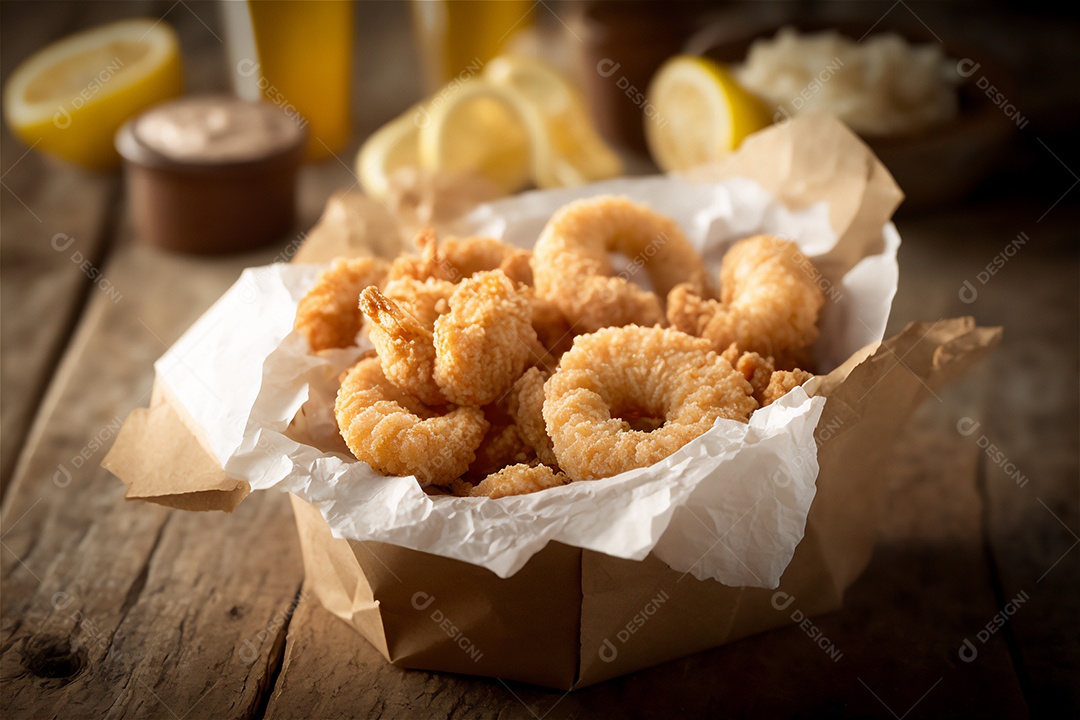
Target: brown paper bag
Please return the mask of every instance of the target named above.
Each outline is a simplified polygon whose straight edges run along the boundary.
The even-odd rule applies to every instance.
[[[883,493],[880,470],[903,423],[926,394],[957,377],[998,343],[1001,329],[978,328],[970,317],[913,325],[876,348],[868,348],[807,389],[828,398],[816,432],[820,470],[805,533],[777,590],[731,587],[676,572],[652,555],[637,563],[553,542],[506,580],[481,567],[393,545],[335,539],[319,511],[293,496],[309,592],[364,636],[394,665],[497,677],[565,689],[591,684],[790,622],[793,608],[808,617],[839,608],[844,592],[870,560]],[[809,117],[752,136],[726,164],[696,173],[711,180],[735,176],[750,176],[795,209],[825,200],[840,241],[825,261],[845,269],[880,244],[880,230],[902,197],[889,175],[861,141],[834,119]],[[103,464],[128,485],[127,496],[185,509],[231,511],[250,492],[246,483],[226,476],[164,393],[155,392],[150,407],[132,412]],[[337,254],[393,253],[402,239],[387,236],[395,226],[363,196],[345,193],[333,198],[325,220],[312,231],[300,255],[305,262],[324,261]]]

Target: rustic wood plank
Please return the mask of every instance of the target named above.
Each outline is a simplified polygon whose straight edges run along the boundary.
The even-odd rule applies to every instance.
[[[0,303],[5,309],[0,341],[5,349],[0,361],[0,494],[2,498],[39,401],[93,284],[79,266],[82,258],[100,268],[108,233],[107,222],[116,205],[120,177],[115,174],[94,174],[60,164],[31,151],[14,138],[5,124],[0,133],[0,153],[3,157],[0,202]],[[26,3],[4,3],[0,28],[0,82],[4,82],[20,61],[47,42],[79,28],[78,7],[57,3],[46,14]]]
[[[152,378],[151,363],[235,278],[242,267],[266,260],[272,251],[220,260],[194,260],[125,244],[104,270],[125,293],[121,303],[95,296],[48,394],[25,460],[14,480],[4,516],[2,625],[4,709],[11,716],[60,716],[72,707],[87,715],[150,716],[186,712],[202,694],[220,717],[247,717],[256,707],[280,649],[281,620],[300,585],[299,556],[290,512],[283,496],[261,495],[232,516],[179,513],[140,503],[123,503],[123,485],[96,465],[127,411],[146,402]]]
[[[959,424],[950,431],[962,436],[979,458],[987,549],[992,557],[997,600],[994,610],[965,630],[981,652],[986,645],[1011,648],[1032,714],[1047,715],[1065,708],[1080,708],[1080,626],[1075,622],[1080,613],[1076,584],[1080,571],[1080,500],[1077,487],[1080,422],[1077,329],[1080,325],[1080,291],[1077,286],[1078,257],[1074,230],[1080,218],[1076,204],[1062,204],[1046,212],[1071,180],[1041,200],[1016,201],[972,208],[942,218],[912,219],[901,259],[922,270],[898,300],[905,312],[920,307],[946,314],[973,313],[981,323],[1004,325],[1003,343],[976,372],[977,384],[963,384],[975,391],[949,410]],[[1005,263],[982,283],[978,275],[1000,255]],[[978,293],[970,304],[959,297],[965,279]],[[994,617],[1004,609],[1006,624],[999,630]],[[1028,240],[1007,250],[1022,231]],[[977,637],[984,630],[985,644]]]
[[[121,243],[114,258],[103,264],[104,273],[121,296],[114,302],[103,293],[90,293],[89,306],[42,404],[4,507],[0,573],[5,587],[0,606],[0,675],[5,689],[0,703],[4,716],[248,717],[258,713],[280,661],[285,633],[302,570],[287,498],[269,494],[251,498],[232,516],[175,512],[151,505],[123,502],[123,485],[96,466],[128,410],[147,403],[154,359],[249,266],[288,256],[298,244],[298,231],[271,248],[251,255],[206,259],[169,255],[132,244],[130,229],[121,221]],[[182,36],[191,89],[223,88],[227,80],[221,49],[202,21],[217,27],[217,5],[191,3],[200,16],[166,2],[150,6],[158,16],[166,11]],[[349,172],[333,161],[303,171],[298,229],[314,223],[331,189],[350,183]],[[48,192],[71,191],[61,176],[47,185]],[[121,15],[148,5],[117,4]]]
[[[291,256],[303,235],[298,230],[314,225],[330,192],[353,181],[346,156],[303,170],[297,231],[274,248],[253,255],[197,260],[134,246],[124,224],[122,247],[103,270],[121,296],[115,303],[95,294],[42,406],[4,508],[2,564],[4,595],[0,605],[0,674],[5,689],[0,703],[5,717],[82,715],[123,716],[249,717],[257,714],[280,662],[286,628],[302,571],[291,514],[284,496],[253,496],[232,516],[173,512],[151,505],[122,503],[123,486],[96,466],[127,411],[148,401],[152,361],[234,280],[243,267]],[[179,27],[191,88],[222,89],[227,80],[223,58],[203,20],[217,28],[217,4],[190,3],[200,15],[169,3],[150,8]],[[44,182],[49,194],[70,193],[68,168]],[[122,15],[147,5],[115,4]],[[27,274],[40,283],[41,269]],[[366,121],[373,126],[386,118],[374,117]]]
[[[88,262],[97,270],[103,268],[118,216],[121,187],[120,173],[92,173],[30,151],[15,139],[5,125],[0,134],[4,188],[0,188],[0,223],[3,239],[0,248],[0,299],[5,310],[0,336],[5,351],[0,362],[0,498],[4,495],[38,405],[88,296],[93,292],[123,293],[100,280],[94,283],[81,263]],[[51,1],[45,13],[39,3],[16,0],[3,3],[0,27],[0,55],[5,78],[24,58],[47,43],[79,29],[128,17],[162,17],[178,30],[184,56],[186,88],[190,91],[222,91],[228,84],[217,6],[213,3],[195,2],[182,5],[166,0],[125,0],[107,3],[87,3],[74,0]]]
[[[256,713],[279,663],[292,602],[300,587],[302,568],[287,498],[263,493],[248,499],[233,516],[168,511],[152,505],[122,502],[123,486],[97,465],[127,411],[148,403],[153,361],[247,268],[287,254],[300,234],[285,238],[276,246],[253,254],[209,259],[171,255],[133,244],[125,224],[121,248],[103,270],[124,296],[116,304],[103,294],[94,297],[45,400],[4,509],[2,575],[5,593],[0,601],[0,673],[4,686],[3,709],[8,716],[59,716],[76,706],[83,715],[138,716],[182,715],[202,699],[194,716],[248,717]],[[338,165],[326,164],[305,170],[301,184],[301,216],[309,223],[325,201],[327,189],[344,183],[347,175]]]

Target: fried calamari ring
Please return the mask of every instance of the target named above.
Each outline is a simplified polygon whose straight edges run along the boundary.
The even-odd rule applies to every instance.
[[[604,327],[632,324],[653,325],[665,321],[662,300],[675,285],[687,281],[699,284],[704,282],[705,271],[702,261],[675,221],[622,197],[604,196],[572,203],[559,210],[546,225],[536,245],[533,256],[535,286],[539,296],[556,304],[570,323],[580,332],[591,332]],[[608,253],[622,253],[631,260],[631,271],[644,270],[659,296],[629,281],[630,270],[616,275]]]
[[[570,480],[564,474],[544,465],[514,464],[490,475],[474,487],[466,488],[459,486],[454,489],[458,493],[467,490],[469,496],[496,498],[514,495],[523,495],[567,484]]]
[[[434,378],[446,399],[460,405],[484,406],[503,396],[527,366],[544,356],[544,349],[539,346],[532,324],[531,290],[511,280],[500,270],[481,272],[461,282],[449,300],[449,311],[436,319],[434,335],[435,357]]]
[[[548,434],[543,414],[545,397],[544,386],[548,374],[535,367],[529,369],[515,382],[506,398],[507,410],[525,442],[532,448],[540,462],[546,465],[556,466],[557,462],[551,439]]]
[[[295,322],[295,329],[306,338],[312,351],[316,352],[331,348],[342,348],[354,345],[362,324],[363,316],[357,304],[360,293],[367,286],[381,286],[385,280],[389,266],[384,260],[372,257],[358,258],[338,258],[321,274],[312,288],[299,302]]]
[[[825,299],[816,281],[818,276],[795,243],[764,234],[739,241],[724,256],[720,275],[721,291],[719,300],[702,297],[700,289],[687,285],[679,285],[668,295],[667,318],[672,326],[690,334],[708,339],[715,350],[722,351],[734,342],[741,350],[773,358],[778,369],[789,369],[809,366],[812,348],[818,337],[818,316]]]
[[[592,480],[651,465],[709,430],[719,417],[744,422],[757,405],[753,399],[751,386],[726,360],[710,350],[709,343],[676,330],[651,327],[626,326],[606,329],[576,338],[573,347],[561,359],[558,371],[546,382],[543,413],[559,467],[573,480]],[[634,417],[663,419],[663,425],[650,432],[632,429],[624,414]]]
[[[402,392],[384,377],[378,358],[369,358],[359,362],[347,373],[341,384],[335,405],[335,415],[343,438],[355,457],[385,475],[415,475],[422,484],[446,484],[463,474],[475,458],[475,454],[489,426],[482,409],[459,407],[442,416]]]
[[[405,278],[387,283],[386,294],[373,287],[366,288],[360,293],[359,307],[371,322],[370,337],[376,348],[385,376],[400,389],[429,405],[444,405],[448,401],[435,379],[435,363],[434,326],[437,318],[449,309],[449,299],[456,287],[447,281],[432,279],[421,281]]]

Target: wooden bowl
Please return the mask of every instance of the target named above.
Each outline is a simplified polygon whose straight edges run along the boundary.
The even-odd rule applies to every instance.
[[[946,56],[959,62],[965,60],[962,71],[975,70],[957,87],[960,112],[954,120],[919,133],[887,137],[867,136],[862,137],[890,171],[906,196],[904,210],[935,208],[960,201],[996,170],[1017,124],[1004,113],[979,86],[991,84],[1007,99],[1015,96],[1011,79],[991,58],[946,39],[943,44]],[[725,22],[707,27],[687,43],[687,50],[726,64],[738,64],[744,60],[752,43],[759,38],[772,38],[783,26],[795,26],[801,33],[834,29],[848,37],[859,39],[866,30],[841,24],[824,24],[819,21],[798,20],[787,23],[752,26],[742,23]],[[873,32],[895,32],[914,44],[937,43],[937,38],[921,25],[880,27]]]

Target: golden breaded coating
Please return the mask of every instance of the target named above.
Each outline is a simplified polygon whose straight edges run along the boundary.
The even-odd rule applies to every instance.
[[[566,318],[556,304],[538,297],[534,293],[532,323],[540,344],[554,355],[556,359],[571,346],[575,334]]]
[[[813,376],[811,373],[798,369],[791,371],[776,371],[773,359],[753,352],[741,353],[733,343],[721,356],[733,363],[736,370],[743,374],[753,389],[753,397],[760,407],[765,407],[795,387],[801,385]]]
[[[686,281],[703,284],[705,273],[702,260],[675,221],[622,197],[603,196],[574,202],[560,209],[544,228],[533,253],[533,271],[538,295],[558,306],[567,320],[580,332],[591,332],[604,327],[638,324],[647,326],[664,323],[663,297],[676,285]],[[630,260],[630,268],[616,275],[609,253],[620,253]],[[638,272],[645,272],[659,296],[635,284],[631,278]]]
[[[529,262],[531,255],[529,251],[511,246],[493,238],[480,237],[456,238],[452,237],[445,240],[440,248],[447,261],[458,271],[461,279],[469,278],[481,272],[498,269],[502,269],[509,277],[524,284],[531,284],[532,277]]]
[[[476,453],[476,458],[466,472],[466,476],[472,478],[482,478],[507,466],[522,463],[526,463],[535,458],[535,452],[525,441],[516,425],[507,417],[503,422],[493,418],[490,413],[485,413],[490,424],[489,429]]]
[[[771,357],[766,358],[757,353],[745,353],[739,354],[736,346],[732,345],[721,355],[732,363],[733,367],[743,375],[753,388],[753,397],[760,407],[764,405],[764,394],[775,371],[774,363]],[[730,359],[733,354],[735,359]]]
[[[514,247],[512,252],[501,261],[497,268],[501,270],[509,277],[515,281],[531,287],[534,283],[534,277],[531,264],[532,258],[532,252]]]
[[[486,496],[493,499],[506,496],[527,494],[567,484],[569,480],[564,474],[544,465],[531,466],[526,464],[515,464],[507,467],[489,476],[468,491],[472,497]]]
[[[321,274],[312,288],[299,302],[295,322],[295,329],[306,338],[311,349],[315,352],[331,348],[349,347],[356,343],[356,337],[362,326],[363,316],[357,303],[362,290],[369,286],[381,286],[385,280],[390,266],[385,261],[372,257],[359,258],[338,258]]]
[[[430,405],[446,404],[446,399],[434,378],[435,364],[434,327],[436,319],[449,309],[449,299],[456,287],[450,282],[434,279],[420,281],[403,277],[387,284],[385,293],[379,292],[377,288],[367,288],[361,293],[360,307],[371,320],[370,338],[375,346],[386,377],[399,388]]]
[[[389,271],[389,279],[411,278],[417,280],[435,279],[446,280],[457,283],[480,272],[501,269],[512,279],[527,285],[532,285],[531,252],[488,237],[448,238],[440,243],[434,230],[428,227],[420,232],[414,240],[419,254],[402,255],[395,260]]]
[[[538,368],[534,367],[528,370],[515,382],[506,398],[507,409],[525,442],[533,449],[541,463],[552,466],[558,466],[551,440],[548,434],[543,415],[543,408],[545,399],[544,386],[548,374]]]
[[[724,256],[720,273],[721,291],[719,299],[703,298],[697,288],[690,286],[675,287],[668,296],[667,317],[672,327],[711,341],[714,350],[720,351],[734,343],[742,350],[773,358],[778,370],[809,366],[812,348],[818,337],[817,321],[824,299],[816,271],[794,243],[771,236],[761,235],[739,241]]]
[[[799,369],[791,371],[776,371],[771,376],[767,388],[763,391],[761,404],[763,407],[769,405],[796,387],[800,386],[814,376],[812,373]]]
[[[425,228],[419,232],[414,240],[418,254],[402,254],[394,260],[388,272],[388,281],[407,279],[422,281],[433,279],[455,282],[461,279],[457,271],[448,261],[439,249],[436,232],[431,228]]]
[[[527,367],[542,354],[532,326],[532,307],[529,289],[511,280],[500,270],[480,272],[459,284],[449,300],[449,312],[435,320],[435,380],[447,400],[460,405],[481,406],[489,404],[500,398]]]
[[[480,408],[456,408],[443,415],[408,396],[386,379],[377,358],[369,358],[359,362],[347,373],[341,384],[335,405],[335,415],[343,438],[355,457],[385,475],[415,475],[422,484],[445,484],[460,476],[475,459],[475,454],[489,426]]]
[[[606,329],[576,338],[573,347],[562,357],[558,370],[546,383],[543,413],[559,467],[573,480],[592,480],[651,465],[708,431],[720,417],[745,423],[757,404],[753,399],[751,385],[728,362],[711,350],[709,342],[672,329],[653,327],[626,326]],[[626,414],[638,421],[642,418],[663,419],[663,425],[652,431],[635,430],[622,415]]]

